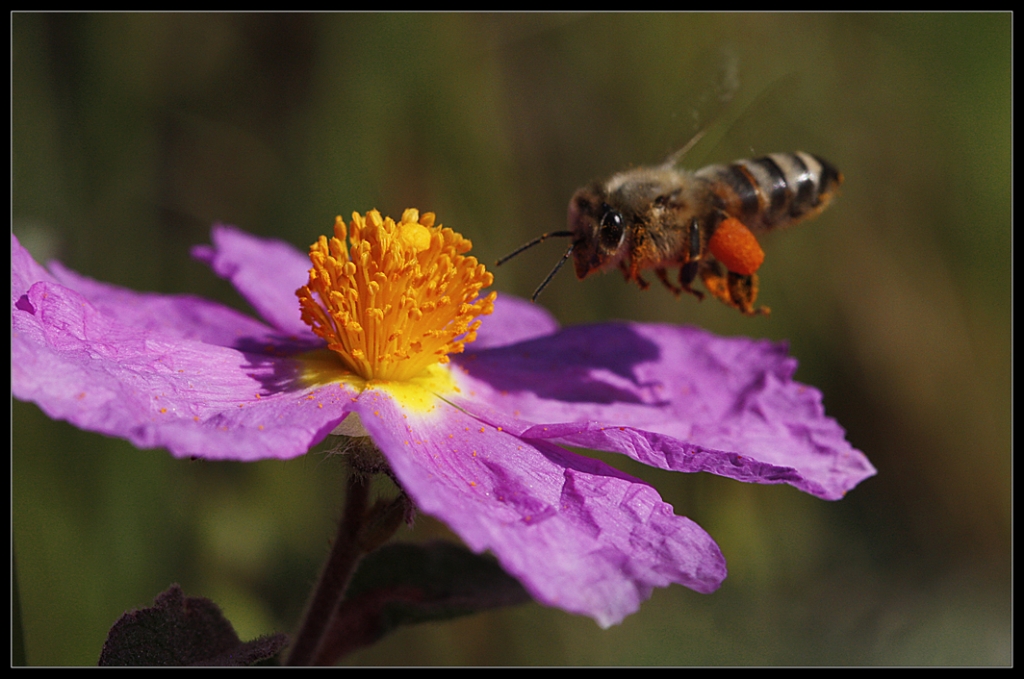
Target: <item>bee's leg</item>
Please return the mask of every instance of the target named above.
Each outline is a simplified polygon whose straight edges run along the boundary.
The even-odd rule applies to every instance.
[[[701,260],[699,263],[699,273],[705,288],[711,295],[729,306],[740,309],[740,307],[734,302],[729,289],[727,273],[718,261],[712,260]]]
[[[728,291],[733,305],[745,314],[750,315],[758,314],[769,315],[770,309],[763,306],[755,310],[753,304],[756,299],[758,291],[758,280],[756,274],[743,275],[729,271],[728,276]]]
[[[679,271],[679,282],[681,290],[696,296],[698,300],[703,300],[704,294],[692,287],[692,283],[696,278],[700,270],[701,261],[695,260],[682,265]]]
[[[677,297],[683,292],[682,288],[676,286],[669,281],[666,269],[664,268],[659,268],[655,270],[658,277],[662,284],[670,290]]]
[[[639,272],[639,267],[636,261],[634,259],[627,268],[625,261],[620,261],[619,266],[623,273],[624,277],[627,282],[631,281],[635,281],[641,290],[647,290],[650,286],[650,284],[642,278]]]
[[[763,314],[767,315],[771,312],[766,306],[755,309],[754,304],[758,291],[758,280],[756,274],[743,275],[728,271],[716,260],[707,260],[701,263],[700,274],[705,287],[710,294],[727,305],[734,308],[747,315]]]
[[[758,280],[756,272],[763,262],[764,254],[752,232],[741,221],[723,214],[708,242],[708,250],[714,258],[706,263],[701,263],[700,274],[707,290],[724,303],[748,315],[761,314],[767,315],[771,312],[766,306],[755,309],[754,305],[758,292]]]
[[[704,296],[701,292],[694,289],[691,285],[703,267],[704,262],[701,258],[702,250],[702,240],[699,220],[692,218],[689,227],[689,246],[688,261],[679,268],[679,280],[680,288],[693,295],[702,301]]]

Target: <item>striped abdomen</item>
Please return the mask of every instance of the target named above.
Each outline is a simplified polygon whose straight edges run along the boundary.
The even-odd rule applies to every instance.
[[[842,174],[832,165],[818,156],[802,152],[773,154],[755,159],[741,160],[731,164],[708,166],[696,172],[696,177],[707,182],[720,203],[718,207],[754,231],[771,229],[792,224],[816,214],[826,207],[843,180]]]

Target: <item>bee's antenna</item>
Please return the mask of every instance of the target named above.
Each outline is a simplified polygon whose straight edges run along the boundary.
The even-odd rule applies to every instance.
[[[574,235],[572,231],[557,231],[543,234],[518,248],[511,253],[497,260],[495,266],[499,266],[524,251],[538,244],[551,237],[570,237]]]
[[[545,288],[571,255],[575,244],[570,244],[568,248],[560,260],[534,292],[531,298],[531,301],[535,302],[544,288]],[[557,232],[547,235],[557,235]],[[567,232],[567,236],[572,234]],[[525,249],[525,246],[520,250]]]

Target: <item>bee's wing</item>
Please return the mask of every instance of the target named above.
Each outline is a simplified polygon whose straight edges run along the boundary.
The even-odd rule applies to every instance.
[[[706,133],[709,128],[705,128],[698,131],[683,147],[669,155],[662,164],[663,167],[674,168],[682,159],[701,139]]]
[[[691,71],[697,75],[695,85],[687,91],[697,93],[679,106],[681,110],[688,111],[692,119],[691,137],[681,148],[671,153],[661,164],[667,167],[674,167],[723,117],[740,88],[739,67],[739,57],[735,50],[726,45],[707,52],[697,60]]]
[[[711,97],[705,104],[705,122],[680,149],[669,156],[662,165],[674,168],[681,164],[685,156],[702,140],[701,151],[686,164],[691,167],[699,167],[715,156],[714,151],[733,131],[741,122],[752,116],[757,116],[764,106],[764,101],[782,92],[787,92],[797,78],[796,74],[782,76],[771,81],[763,87],[749,87],[740,92],[738,74],[719,76],[725,81],[717,89],[723,93],[718,97]],[[752,147],[750,155],[756,155]]]

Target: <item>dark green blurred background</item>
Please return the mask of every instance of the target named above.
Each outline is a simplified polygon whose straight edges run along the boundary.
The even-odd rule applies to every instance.
[[[539,232],[563,228],[568,197],[581,184],[631,165],[655,163],[704,126],[710,133],[686,159],[693,167],[767,152],[805,150],[830,158],[847,176],[841,197],[819,220],[766,238],[761,301],[774,309],[771,318],[744,318],[714,301],[676,300],[666,290],[626,287],[618,274],[577,281],[567,269],[540,300],[565,324],[617,318],[696,324],[717,332],[788,340],[801,363],[797,378],[824,391],[826,407],[880,471],[838,503],[823,502],[784,486],[750,486],[712,476],[659,473],[617,460],[618,466],[652,481],[680,513],[693,517],[718,540],[731,571],[720,591],[707,597],[678,586],[662,590],[620,626],[603,632],[590,620],[533,604],[450,622],[410,628],[349,659],[364,664],[1005,664],[1011,662],[1010,603],[1011,15],[321,15],[15,14],[13,28],[13,230],[39,260],[56,258],[82,273],[135,289],[195,293],[246,308],[232,289],[187,255],[218,220],[304,248],[343,214],[377,208],[396,217],[409,205],[437,212],[440,221],[472,239],[481,261],[490,262]],[[221,604],[243,638],[294,627],[341,508],[342,461],[319,452],[286,462],[235,464],[182,461],[48,420],[35,405],[16,402],[13,411],[13,541],[28,663],[94,664],[109,626],[127,609],[146,605],[172,582]],[[561,254],[562,242],[539,247],[497,271],[497,290],[527,296]],[[740,88],[728,106],[714,103],[715,73],[736,65]],[[446,534],[444,527],[424,517],[397,539],[422,540]]]

